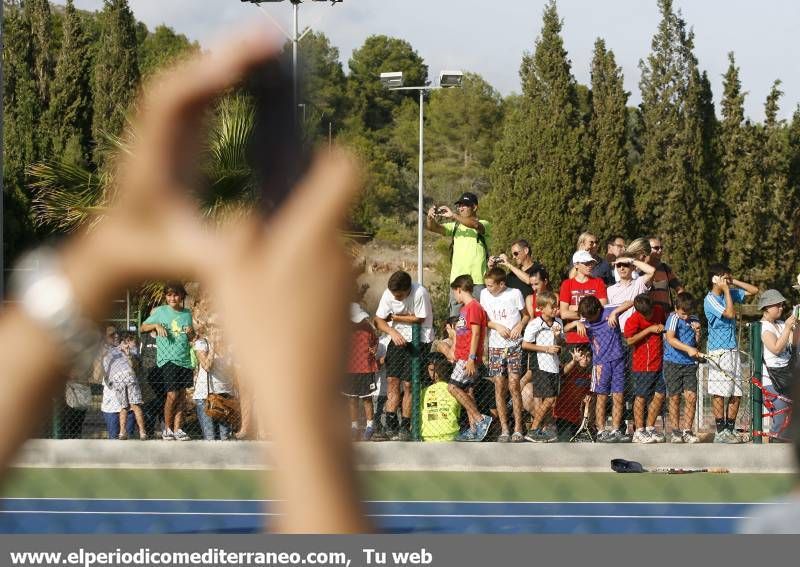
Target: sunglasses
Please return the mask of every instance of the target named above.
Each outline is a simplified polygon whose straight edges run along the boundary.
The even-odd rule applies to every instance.
[[[514,257],[518,257],[520,253],[519,251],[512,251],[512,256]]]
[[[617,263],[614,265],[618,268],[632,268],[632,264],[627,262],[623,263]]]
[[[663,250],[663,246],[651,246],[651,249],[654,250],[660,251]]]

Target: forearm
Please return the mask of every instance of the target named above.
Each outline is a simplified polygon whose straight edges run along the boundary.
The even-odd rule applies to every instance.
[[[746,295],[753,295],[758,293],[758,287],[748,283],[735,279],[732,280],[732,284],[744,290]]]
[[[636,344],[643,340],[652,332],[648,329],[644,329],[630,337],[626,337],[626,341],[627,345],[631,346]]]
[[[417,316],[412,314],[410,315],[393,315],[393,320],[401,323],[408,324],[413,324],[420,323],[424,322],[424,318],[417,317]]]
[[[385,319],[379,317],[375,317],[374,320],[377,329],[385,334],[390,334],[393,330]]]
[[[530,275],[516,266],[510,263],[507,263],[508,268],[525,284],[530,284]]]
[[[472,333],[469,352],[470,356],[477,356],[480,346],[480,327],[477,325],[473,325]]]

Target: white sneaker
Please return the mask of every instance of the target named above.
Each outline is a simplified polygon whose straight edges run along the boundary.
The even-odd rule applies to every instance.
[[[649,429],[648,427],[647,431],[648,433],[655,443],[664,443],[666,440],[665,436],[661,433],[657,432],[655,428]]]
[[[170,429],[167,429],[163,430],[161,435],[163,440],[175,440],[176,438],[174,433]]]
[[[692,431],[688,430],[684,430],[682,436],[684,443],[688,443],[691,444],[699,442],[699,438],[695,435],[694,435]]]
[[[650,443],[654,442],[650,439],[649,433],[644,429],[638,429],[633,433],[632,443]]]
[[[670,440],[671,443],[683,443],[684,441],[682,434],[673,432],[671,435]]]
[[[190,436],[181,429],[179,429],[174,432],[174,437],[176,440],[183,441],[187,441],[191,439]]]

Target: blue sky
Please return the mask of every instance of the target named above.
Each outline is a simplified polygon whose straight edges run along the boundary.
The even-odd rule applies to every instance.
[[[406,39],[426,61],[433,77],[442,69],[461,69],[479,73],[504,95],[520,90],[518,71],[523,52],[532,50],[541,25],[541,16],[546,0],[346,0],[334,6],[321,2],[304,2],[300,9],[300,24],[325,32],[340,51],[345,66],[350,54],[371,34],[384,34]],[[701,68],[709,72],[717,105],[722,92],[721,77],[727,67],[727,52],[735,52],[744,90],[748,92],[745,104],[748,117],[763,120],[763,104],[774,79],[782,79],[781,117],[789,118],[800,101],[800,44],[797,40],[800,4],[797,0],[675,0],[675,4],[696,34],[696,52]],[[563,36],[576,80],[588,85],[593,42],[602,36],[622,67],[631,103],[638,103],[639,60],[647,56],[659,18],[656,0],[560,0],[557,7],[564,22]],[[128,0],[136,17],[151,28],[163,23],[207,46],[221,31],[242,23],[263,20],[265,26],[271,25],[255,6],[235,0]],[[292,6],[287,2],[261,5],[290,31]],[[74,0],[79,8],[98,9],[103,0]]]

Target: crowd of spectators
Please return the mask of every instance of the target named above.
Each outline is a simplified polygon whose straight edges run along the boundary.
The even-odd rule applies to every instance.
[[[510,254],[491,255],[491,223],[478,217],[478,197],[465,192],[452,208],[438,205],[428,210],[427,229],[451,239],[449,318],[443,323],[441,337],[436,341],[429,291],[401,270],[391,275],[371,323],[361,304],[352,304],[351,320],[354,330],[346,395],[350,397],[352,439],[410,439],[411,376],[414,353],[412,325],[420,324],[419,358],[426,367],[421,398],[422,436],[425,440],[483,441],[493,430],[497,442],[548,442],[571,439],[583,426],[597,442],[695,443],[700,440],[695,412],[699,387],[705,387],[712,404],[714,443],[743,443],[750,436],[736,428],[744,387],[749,381],[738,344],[736,305],[759,293],[758,287],[736,278],[725,264],[711,264],[708,269],[708,289],[702,302],[686,291],[678,275],[663,261],[664,243],[653,235],[628,242],[616,233],[605,240],[606,255],[599,254],[600,239],[589,231],[581,234],[559,285],[536,259],[529,243],[522,238],[510,244]],[[765,367],[761,383],[774,417],[766,436],[781,441],[790,409],[790,367],[798,338],[795,315],[780,319],[787,300],[774,289],[759,294]],[[702,362],[708,362],[705,382],[700,381]],[[366,400],[359,411],[358,400]]]

